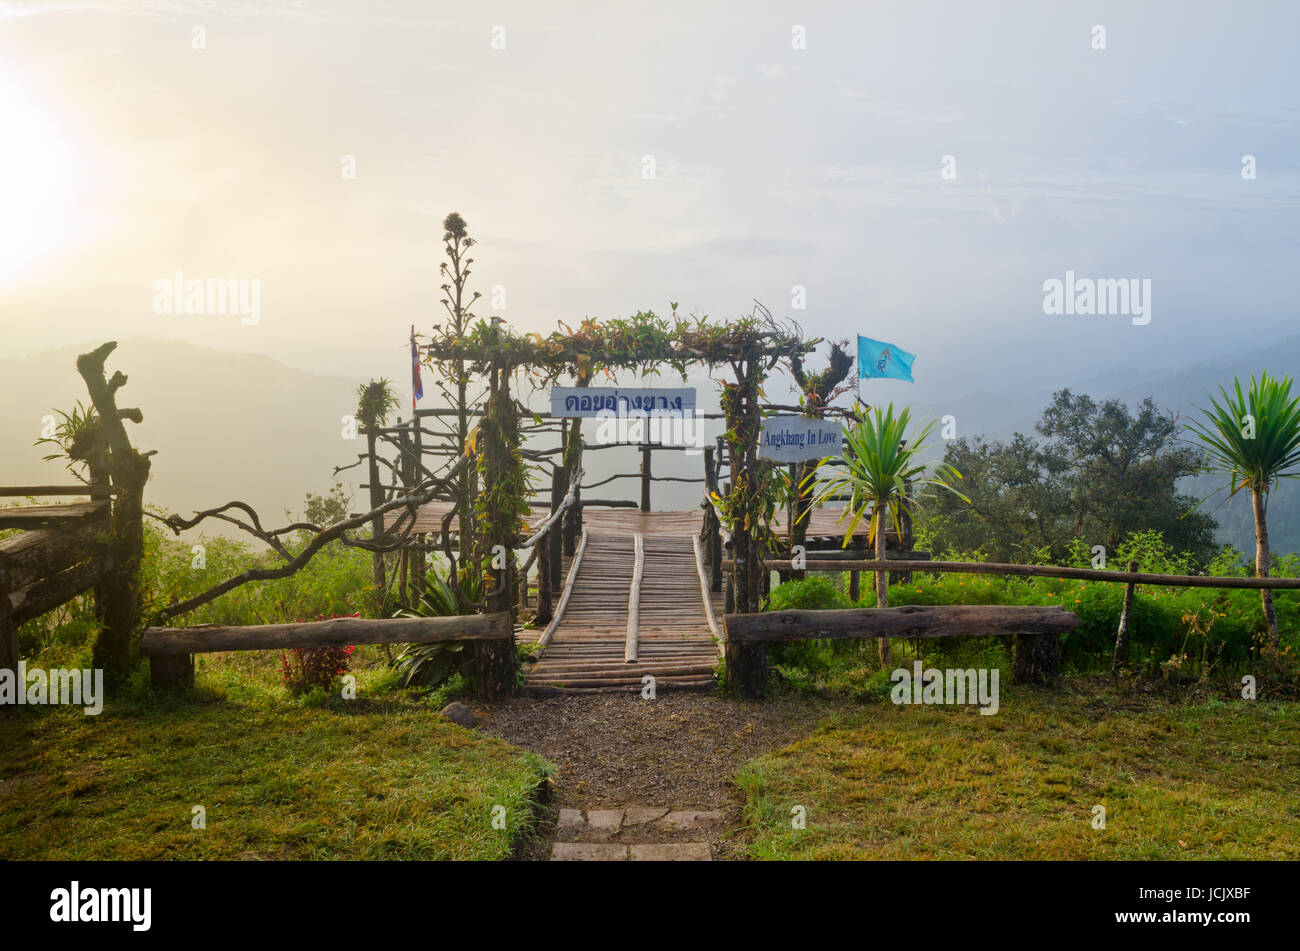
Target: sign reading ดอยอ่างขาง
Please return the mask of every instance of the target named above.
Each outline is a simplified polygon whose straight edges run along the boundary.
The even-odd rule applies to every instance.
[[[758,458],[778,462],[798,462],[836,456],[842,454],[840,421],[797,416],[779,416],[763,418],[759,435]]]
[[[692,388],[553,387],[551,391],[551,416],[556,417],[579,417],[590,418],[606,416],[627,417],[669,415],[694,416],[696,403],[696,390]]]

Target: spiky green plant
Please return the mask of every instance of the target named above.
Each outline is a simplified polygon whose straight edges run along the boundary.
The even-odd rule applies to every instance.
[[[1252,375],[1244,393],[1241,381],[1234,376],[1232,393],[1220,385],[1221,400],[1211,395],[1211,409],[1200,409],[1205,418],[1188,424],[1188,428],[1206,448],[1209,470],[1228,475],[1229,498],[1245,488],[1250,491],[1257,544],[1255,573],[1259,577],[1268,577],[1271,554],[1266,516],[1268,497],[1281,479],[1300,477],[1300,398],[1291,395],[1292,380],[1289,376],[1279,380],[1263,372],[1258,380]],[[1278,623],[1271,590],[1261,588],[1261,597],[1270,640],[1276,646],[1279,636]]]
[[[867,519],[869,543],[873,543],[876,561],[885,559],[885,531],[888,522],[901,534],[900,514],[912,515],[921,505],[921,497],[928,489],[941,488],[969,501],[949,483],[962,477],[956,469],[943,463],[930,467],[920,459],[936,423],[930,421],[909,439],[907,432],[911,419],[909,409],[903,408],[896,416],[892,404],[883,409],[877,406],[843,429],[843,464],[833,476],[820,482],[816,500],[818,506],[833,497],[846,495],[850,497],[839,522],[846,523],[844,547],[848,547],[860,524]],[[876,571],[875,582],[878,607],[888,607],[888,572]],[[889,641],[883,637],[879,645],[882,663],[889,663]],[[909,484],[916,490],[909,496]]]
[[[438,642],[407,645],[392,664],[403,677],[403,686],[438,687],[457,671],[467,676],[474,674],[475,654],[471,644]],[[414,609],[397,611],[395,617],[448,617],[462,614],[461,602],[474,603],[482,598],[482,577],[474,572],[466,572],[463,577],[452,581],[430,570],[419,605]]]

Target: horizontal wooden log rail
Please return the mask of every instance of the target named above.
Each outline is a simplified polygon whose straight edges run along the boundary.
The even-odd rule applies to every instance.
[[[199,625],[178,628],[150,627],[141,634],[139,654],[150,658],[153,686],[165,688],[193,683],[193,655],[197,653],[344,646],[359,644],[473,642],[481,671],[494,671],[491,675],[476,678],[480,699],[495,699],[514,692],[515,652],[512,621],[508,612],[444,617],[371,619],[339,618],[310,622],[243,626]]]
[[[745,643],[799,640],[895,637],[984,636],[1009,633],[1064,634],[1076,628],[1080,622],[1077,615],[1059,606],[979,605],[905,605],[899,607],[834,610],[790,610],[725,616],[726,636],[730,642]]]
[[[91,484],[80,484],[65,486],[0,486],[0,497],[55,496],[88,496],[94,499],[108,499],[113,492],[111,485]]]
[[[766,646],[770,643],[793,640],[1011,635],[1016,636],[1013,681],[1049,684],[1055,679],[1059,662],[1059,636],[1076,629],[1081,619],[1061,606],[954,605],[908,605],[899,607],[809,611],[805,610],[725,615],[727,677],[732,689],[751,700],[763,697],[767,676]]]
[[[1232,589],[1300,589],[1300,578],[1217,577],[1196,575],[1174,575],[1142,572],[999,563],[902,560],[820,560],[810,557],[801,568],[806,571],[914,571],[919,572],[989,574],[1126,583],[1160,586]],[[792,562],[785,560],[766,560],[763,565],[770,570],[791,570]],[[734,563],[730,560],[723,560],[723,570],[730,570]]]

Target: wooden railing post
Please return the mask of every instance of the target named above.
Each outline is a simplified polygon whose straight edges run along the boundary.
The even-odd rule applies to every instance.
[[[372,511],[384,504],[384,490],[380,483],[379,465],[377,459],[377,437],[373,429],[368,429],[366,434],[367,442],[368,469],[370,504]],[[375,550],[372,554],[372,575],[376,591],[376,602],[374,608],[376,616],[382,616],[385,597],[385,570],[383,553]],[[371,524],[373,540],[378,541],[384,533],[384,521],[382,515],[376,515]]]
[[[650,512],[651,465],[652,449],[647,445],[641,445],[641,488],[640,511],[645,512]]]
[[[764,695],[767,671],[766,648],[762,642],[739,642],[728,639],[726,646],[726,675],[729,686],[741,697],[747,699],[761,699]]]
[[[1129,582],[1125,587],[1112,665],[1112,676],[1117,676],[1120,667],[1127,659],[1131,618],[1136,586],[1134,582]],[[1127,564],[1127,571],[1131,573],[1136,572],[1138,563],[1131,559]]]
[[[494,639],[475,640],[476,671],[475,676],[477,697],[483,701],[502,699],[513,694],[516,689],[516,667],[517,659],[513,634],[513,627],[509,614],[498,614],[496,621],[500,635]]]

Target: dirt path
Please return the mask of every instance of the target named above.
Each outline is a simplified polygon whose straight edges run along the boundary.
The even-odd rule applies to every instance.
[[[659,805],[702,810],[723,810],[732,826],[739,820],[741,796],[731,780],[737,768],[756,756],[805,736],[832,708],[832,704],[809,700],[779,700],[753,704],[715,695],[690,692],[664,692],[651,702],[631,693],[560,696],[537,699],[522,698],[479,710],[479,729],[546,757],[558,767],[554,809],[612,809],[634,806]]]

